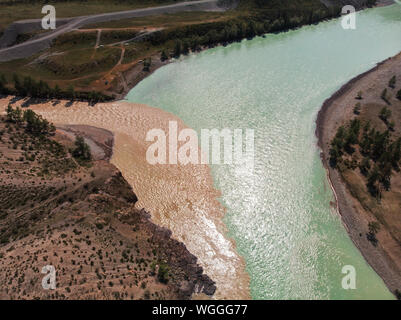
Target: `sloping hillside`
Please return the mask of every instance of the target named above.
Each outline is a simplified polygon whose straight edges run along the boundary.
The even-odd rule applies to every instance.
[[[211,295],[215,290],[214,282],[208,278],[197,264],[196,257],[189,253],[183,244],[170,238],[170,232],[151,223],[146,212],[135,209],[134,205],[137,199],[131,188],[116,168],[108,162],[109,148],[104,149],[103,157],[101,152],[93,152],[94,157],[90,156],[87,142],[94,148],[112,144],[112,134],[96,134],[96,128],[88,128],[85,140],[78,139],[73,143],[74,128],[57,130],[45,120],[28,111],[23,112],[9,108],[8,116],[0,117],[0,283],[0,299],[189,299],[194,292],[201,292]],[[53,265],[56,271],[56,290],[46,290],[42,288],[42,268],[47,265]],[[76,130],[81,132],[85,129],[81,127]]]

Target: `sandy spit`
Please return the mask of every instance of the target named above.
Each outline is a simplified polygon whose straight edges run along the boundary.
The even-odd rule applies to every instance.
[[[125,179],[130,183],[139,199],[136,207],[145,209],[151,213],[153,222],[159,225],[170,229],[174,238],[184,243],[190,252],[195,255],[207,275],[216,282],[217,289],[214,298],[219,299],[249,299],[249,277],[245,270],[244,260],[237,254],[233,240],[225,238],[226,228],[222,221],[225,210],[218,200],[220,193],[214,187],[209,165],[151,165],[146,160],[146,151],[151,142],[145,142],[146,133],[151,129],[159,128],[168,133],[168,121],[177,121],[179,131],[187,127],[180,119],[171,114],[159,109],[140,104],[130,103],[124,101],[105,103],[89,106],[84,102],[50,101],[51,102],[29,103],[30,108],[58,126],[75,125],[86,125],[109,130],[114,134],[114,146],[111,161],[122,173]],[[0,99],[0,112],[4,111],[10,101],[14,106],[23,105],[25,101],[9,97]]]

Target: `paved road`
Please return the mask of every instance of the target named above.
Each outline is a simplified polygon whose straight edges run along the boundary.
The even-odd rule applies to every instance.
[[[129,18],[140,17],[185,11],[223,11],[226,9],[218,7],[219,0],[202,0],[200,1],[188,1],[170,5],[132,10],[84,16],[68,19],[64,19],[63,24],[53,31],[46,33],[39,37],[11,47],[0,49],[0,62],[9,61],[15,59],[25,58],[49,47],[53,39],[63,34],[88,24],[99,23],[108,21],[125,19]],[[40,24],[40,19],[35,20],[27,20],[26,23],[36,23]],[[18,23],[24,23],[24,20]]]

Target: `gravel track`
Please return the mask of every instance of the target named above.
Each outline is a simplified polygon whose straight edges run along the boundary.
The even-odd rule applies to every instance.
[[[26,58],[36,53],[49,47],[52,41],[57,37],[63,34],[88,24],[98,23],[116,20],[126,19],[130,18],[181,12],[184,11],[223,11],[226,9],[218,6],[219,0],[203,0],[199,1],[188,1],[170,5],[116,12],[62,19],[57,20],[59,27],[53,31],[49,32],[27,41],[10,47],[3,48],[8,44],[20,33],[25,33],[40,30],[41,26],[41,19],[19,21],[12,24],[7,28],[0,42],[3,47],[0,51],[0,62],[8,61],[16,59]]]

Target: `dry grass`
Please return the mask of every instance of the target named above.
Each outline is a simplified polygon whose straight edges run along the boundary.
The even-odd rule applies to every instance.
[[[394,170],[391,179],[391,190],[383,192],[380,202],[371,196],[366,186],[366,178],[361,173],[359,169],[352,170],[346,169],[341,173],[351,192],[360,202],[363,207],[373,213],[377,220],[381,222],[390,232],[397,242],[401,245],[401,172]],[[388,122],[394,121],[395,125],[392,134],[393,140],[401,136],[401,101],[395,98],[396,92],[401,89],[401,75],[397,76],[396,88],[392,89],[388,87],[388,81],[392,75],[390,72],[386,77],[381,79],[381,81],[374,84],[369,91],[363,94],[364,98],[360,102],[362,107],[360,115],[357,117],[364,122],[370,121],[372,127],[382,132],[387,130],[387,125],[379,117],[379,113],[383,107],[387,107],[392,111],[392,115]],[[390,104],[388,104],[380,98],[383,88],[387,88],[387,94]],[[359,161],[363,158],[357,149],[353,156]],[[393,74],[397,74],[395,69]],[[355,104],[359,101],[355,99]]]
[[[118,11],[131,10],[145,7],[161,5],[161,2],[149,1],[131,1],[130,3],[126,3],[115,1],[102,0],[80,1],[75,0],[75,1],[62,2],[54,3],[56,10],[57,17],[61,18],[68,17],[72,17],[109,12],[114,12]],[[1,4],[7,1],[0,1],[0,32],[6,28],[11,23],[15,21],[27,19],[36,19],[41,18],[45,15],[41,13],[43,3],[31,4],[24,3],[12,5]],[[174,1],[165,0],[163,4],[173,3]]]
[[[105,160],[97,160],[82,166],[70,156],[68,150],[74,145],[68,136],[58,132],[48,140],[63,148],[54,153],[43,141],[39,143],[28,134],[19,125],[8,123],[0,118],[0,207],[0,299],[189,299],[194,287],[199,280],[199,268],[194,257],[179,243],[171,238],[148,220],[148,216],[133,208],[137,199],[129,185],[116,168]],[[55,290],[43,290],[41,283],[43,276],[41,269],[47,265],[55,266],[57,286]],[[167,266],[167,282],[162,279],[158,270],[161,265]],[[26,153],[24,149],[28,150],[29,156],[36,155],[34,160],[21,159]],[[93,137],[94,141],[108,139],[103,130],[102,137]],[[97,131],[88,129],[87,135]]]

